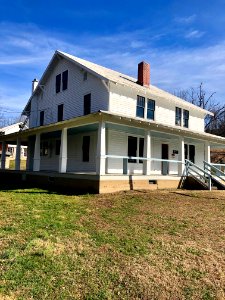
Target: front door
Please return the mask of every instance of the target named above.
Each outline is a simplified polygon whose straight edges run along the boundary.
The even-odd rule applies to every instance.
[[[162,144],[162,149],[161,154],[162,152],[161,158],[164,159],[168,160],[169,158],[169,148],[168,144]],[[162,162],[162,175],[168,175],[169,173],[169,162],[163,161]]]

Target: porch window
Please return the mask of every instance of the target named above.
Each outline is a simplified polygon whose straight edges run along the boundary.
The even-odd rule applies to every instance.
[[[86,94],[88,95],[84,95],[84,115],[87,115],[91,113],[91,94]]]
[[[63,72],[62,75],[62,90],[66,90],[68,86],[68,70],[67,70]]]
[[[61,88],[61,74],[58,74],[56,77],[56,83],[55,87],[56,89],[56,93],[59,93]]]
[[[187,110],[183,110],[183,125],[186,129],[187,128],[189,127],[189,111]]]
[[[155,118],[155,101],[151,99],[148,99],[147,102],[147,119],[154,120]]]
[[[49,141],[42,141],[40,144],[40,156],[48,156],[49,147],[48,142]]]
[[[44,125],[44,111],[40,111],[40,122],[39,120],[40,126],[42,126]]]
[[[181,118],[182,112],[181,108],[177,107],[176,108],[175,123],[176,125],[181,126]]]
[[[62,140],[56,140],[55,143],[55,155],[60,155],[61,141]]]
[[[187,159],[194,163],[195,163],[195,145],[190,145],[186,144],[184,145],[185,155],[185,159]]]
[[[82,161],[85,162],[89,162],[89,158],[90,146],[90,136],[83,136],[82,152]]]
[[[63,119],[63,110],[64,106],[65,105],[62,104],[58,105],[58,122],[62,121]]]
[[[145,98],[141,96],[137,96],[137,103],[136,112],[136,116],[139,117],[144,118],[145,104]]]

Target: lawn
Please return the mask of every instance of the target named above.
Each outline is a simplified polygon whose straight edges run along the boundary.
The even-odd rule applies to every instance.
[[[221,299],[225,299],[225,191],[178,191],[124,192],[106,195],[94,195],[72,196],[60,195],[37,189],[0,191],[0,299],[124,299]]]

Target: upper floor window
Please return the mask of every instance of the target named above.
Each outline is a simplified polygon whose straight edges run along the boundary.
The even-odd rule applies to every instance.
[[[147,119],[154,120],[155,118],[155,100],[149,99],[147,101]]]
[[[39,122],[40,126],[43,126],[44,124],[44,111],[40,111],[40,118]]]
[[[91,93],[90,93],[86,95],[84,95],[84,102],[83,111],[84,115],[90,114],[91,112]]]
[[[62,85],[62,90],[66,90],[68,87],[68,70],[64,71],[61,75],[61,73],[57,75],[56,76],[55,88],[57,94],[58,93],[61,91],[61,87]]]
[[[182,112],[181,108],[177,107],[176,108],[175,123],[177,125],[181,126],[181,118]]]
[[[58,74],[56,77],[56,86],[55,84],[56,89],[56,93],[59,93],[61,88],[61,74]]]
[[[58,122],[62,121],[63,119],[63,110],[64,106],[65,105],[62,104],[58,105]]]
[[[187,110],[183,110],[183,126],[187,128],[189,127],[189,111]]]
[[[139,117],[144,118],[145,106],[145,98],[141,96],[137,96],[137,103],[136,112],[136,116]]]
[[[62,75],[62,90],[66,90],[68,86],[68,70],[67,70],[63,72]]]
[[[85,162],[89,162],[90,142],[90,136],[83,136],[82,151],[82,161]]]

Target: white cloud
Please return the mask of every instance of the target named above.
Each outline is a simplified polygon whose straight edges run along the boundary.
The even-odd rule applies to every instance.
[[[21,26],[17,26],[17,24],[10,24],[0,23],[0,38],[2,42],[0,46],[0,63],[1,69],[0,80],[0,100],[1,104],[15,110],[22,110],[26,103],[30,95],[31,80],[35,77],[40,77],[56,49],[64,51],[135,77],[137,73],[137,65],[141,60],[149,61],[151,65],[151,83],[156,85],[161,88],[171,91],[188,88],[191,86],[196,86],[202,81],[207,89],[211,92],[216,91],[218,99],[225,97],[225,88],[224,84],[225,74],[225,41],[222,41],[216,45],[212,46],[193,48],[166,48],[158,47],[153,43],[157,34],[150,35],[152,30],[148,29],[105,36],[82,35],[75,37],[67,36],[39,30],[36,26],[29,24]],[[201,33],[196,30],[191,30],[189,38],[196,36]],[[13,85],[11,85],[12,79],[14,73]],[[4,83],[1,79],[4,75]]]
[[[174,20],[175,22],[183,24],[188,24],[193,23],[196,19],[196,14],[191,15],[186,17],[176,17]]]
[[[202,37],[205,33],[198,30],[192,30],[188,32],[185,36],[185,38],[190,39],[194,38],[198,38]]]

